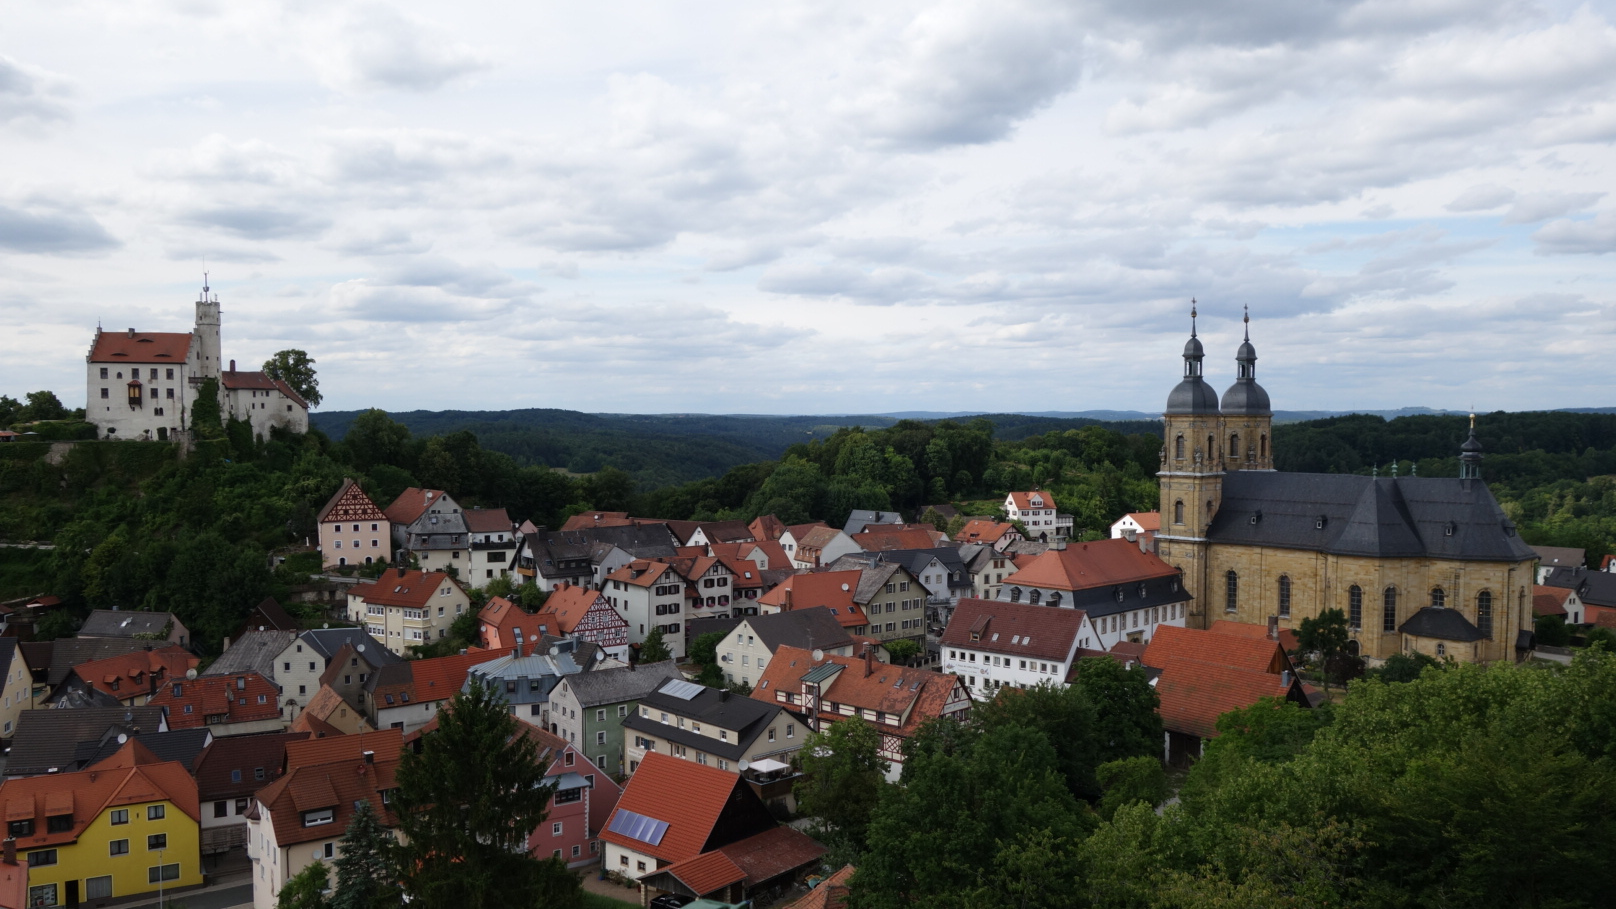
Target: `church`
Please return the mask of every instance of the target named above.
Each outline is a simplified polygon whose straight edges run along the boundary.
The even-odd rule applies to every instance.
[[[238,372],[233,359],[225,369],[221,356],[221,315],[219,299],[205,284],[196,304],[192,332],[105,332],[98,326],[87,357],[86,420],[96,426],[98,438],[113,440],[180,441],[188,438],[191,416],[200,389],[209,378],[217,381],[221,417],[247,421],[257,437],[267,437],[274,426],[303,434],[308,430],[308,403],[286,383],[260,372]]]
[[[1195,329],[1196,312],[1192,306],[1192,331],[1183,353],[1183,377],[1167,398],[1161,459],[1159,557],[1180,571],[1193,600],[1189,626],[1205,628],[1220,618],[1297,629],[1303,620],[1335,607],[1347,616],[1354,653],[1376,661],[1398,652],[1421,652],[1439,658],[1478,662],[1521,659],[1532,647],[1531,591],[1535,557],[1479,476],[1482,451],[1472,420],[1469,439],[1460,448],[1460,476],[1443,478],[1286,473],[1273,470],[1272,415],[1268,394],[1256,380],[1256,356],[1246,315],[1246,337],[1236,353],[1236,379],[1220,398],[1203,374],[1204,349]]]

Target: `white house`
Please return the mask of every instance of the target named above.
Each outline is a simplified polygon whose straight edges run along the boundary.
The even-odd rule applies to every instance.
[[[754,685],[761,679],[771,657],[782,646],[793,646],[807,651],[842,656],[853,656],[854,641],[827,607],[819,606],[744,618],[716,647],[717,658],[727,683]]]
[[[1142,513],[1128,513],[1111,525],[1109,538],[1135,540],[1143,538],[1148,546],[1152,543],[1160,528],[1160,512],[1144,512]]]
[[[190,430],[190,417],[201,383],[220,376],[220,310],[217,298],[205,287],[195,306],[195,325],[190,333],[138,332],[132,327],[123,332],[107,332],[98,327],[87,358],[86,420],[96,426],[99,438],[166,441]]]
[[[285,382],[271,377],[263,371],[237,372],[235,360],[230,360],[228,369],[219,376],[224,416],[249,423],[255,437],[267,439],[273,427],[298,433],[307,433],[309,424],[308,403]]]
[[[426,572],[399,568],[388,570],[374,582],[355,584],[348,592],[348,619],[362,626],[374,639],[396,654],[404,656],[407,647],[444,638],[453,622],[469,608],[469,596],[456,581],[441,571]]]
[[[639,644],[653,631],[662,631],[663,641],[676,659],[686,655],[686,643],[684,631],[685,581],[669,563],[635,559],[607,576],[600,592],[628,623],[630,643]]]
[[[1109,650],[1118,640],[1147,643],[1157,627],[1167,624],[1185,627],[1190,597],[1183,586],[1179,572],[1152,553],[1142,551],[1141,543],[1119,539],[1067,544],[1063,549],[1049,549],[1019,571],[1007,576],[999,587],[998,599],[1037,606],[1071,608],[1085,611],[1097,630],[1098,648]]]
[[[1099,635],[1085,611],[969,598],[960,601],[941,640],[942,671],[963,677],[973,697],[990,700],[1001,686],[1028,688],[1044,683],[1065,684],[1082,652],[1100,653]]]
[[[1004,506],[1008,520],[1021,522],[1028,530],[1030,539],[1038,540],[1061,539],[1070,537],[1073,524],[1071,516],[1058,514],[1055,500],[1050,493],[1034,490],[1029,492],[1011,492],[1007,495]]]

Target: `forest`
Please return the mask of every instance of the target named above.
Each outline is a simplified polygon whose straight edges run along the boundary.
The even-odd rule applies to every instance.
[[[188,456],[165,443],[79,441],[52,457],[49,441],[0,444],[0,542],[51,542],[53,550],[0,548],[0,598],[54,592],[80,611],[104,607],[171,609],[191,627],[204,648],[217,648],[255,602],[306,581],[306,558],[272,568],[271,554],[294,553],[315,535],[315,514],[345,476],[353,476],[383,506],[409,485],[446,489],[465,506],[506,507],[515,518],[554,528],[571,515],[598,508],[672,519],[744,519],[771,512],[789,523],[817,519],[840,525],[854,507],[901,511],[914,520],[928,504],[952,503],[967,513],[991,514],[1008,490],[1038,487],[1052,492],[1082,537],[1097,538],[1124,512],[1155,509],[1160,440],[1150,423],[1068,426],[1063,420],[1017,421],[1008,439],[991,417],[935,421],[899,420],[884,428],[842,427],[782,447],[778,455],[677,484],[649,484],[626,469],[641,441],[628,439],[621,450],[602,449],[602,467],[581,476],[490,448],[472,429],[423,436],[379,409],[349,419],[339,441],[320,431],[255,440],[244,424],[215,420]],[[1478,432],[1488,450],[1483,473],[1529,543],[1583,547],[1594,561],[1616,546],[1616,414],[1500,413],[1477,417]],[[1353,416],[1275,426],[1275,449],[1280,469],[1453,475],[1467,420],[1449,416]],[[73,427],[72,419],[28,425]]]

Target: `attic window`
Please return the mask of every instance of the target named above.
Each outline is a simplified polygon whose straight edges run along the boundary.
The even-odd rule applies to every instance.
[[[1249,519],[1249,524],[1255,525],[1259,523],[1262,518],[1262,513],[1260,509],[1253,513]]]
[[[1322,515],[1317,517],[1315,523],[1315,528],[1321,530],[1325,528],[1328,520],[1327,516]]]
[[[996,642],[999,638],[999,633],[994,632],[992,635],[990,640]]]
[[[1453,536],[1456,530],[1456,523],[1450,521],[1444,525],[1444,536]]]
[[[1116,601],[1120,603],[1124,601],[1125,595],[1123,590],[1119,587],[1114,589],[1114,597]]]
[[[328,808],[303,812],[303,826],[309,827],[332,823],[334,820],[334,809]]]

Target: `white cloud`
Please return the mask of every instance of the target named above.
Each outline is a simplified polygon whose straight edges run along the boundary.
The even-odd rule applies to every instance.
[[[68,119],[71,114],[65,102],[69,94],[66,84],[61,78],[42,69],[0,54],[0,124],[25,122],[46,123]]]

